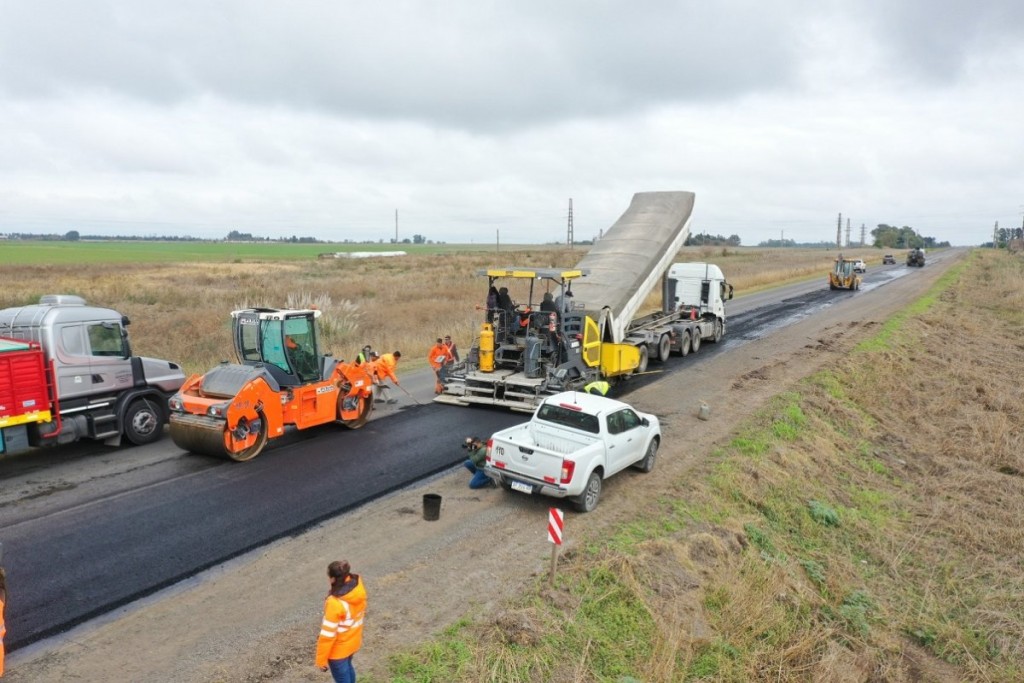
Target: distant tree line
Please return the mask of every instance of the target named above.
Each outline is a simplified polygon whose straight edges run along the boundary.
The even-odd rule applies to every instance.
[[[230,231],[226,237],[221,239],[213,239],[188,236],[166,235],[148,235],[144,236],[136,235],[94,235],[82,234],[76,230],[71,230],[62,235],[50,233],[42,234],[12,232],[7,235],[7,239],[14,239],[38,241],[130,241],[191,242],[213,241],[250,242],[300,243],[304,244],[326,243],[322,240],[307,236],[295,236],[274,238],[254,236],[250,233],[243,233],[236,230]]]
[[[900,249],[946,247],[951,246],[948,241],[939,242],[933,237],[920,235],[916,230],[909,226],[897,227],[886,224],[881,224],[871,231],[872,245],[877,248],[894,249]],[[758,247],[837,248],[834,241],[805,242],[799,243],[791,239],[771,239],[759,243]]]
[[[695,235],[691,234],[684,243],[684,246],[702,246],[706,245],[713,246],[728,246],[737,247],[741,245],[741,240],[739,236],[734,234],[727,238],[720,235],[712,235],[705,233],[700,233]]]
[[[776,248],[780,247],[793,248],[819,248],[828,249],[836,247],[835,243],[830,241],[826,242],[797,242],[792,239],[770,239],[758,243],[757,247],[767,247]]]
[[[879,224],[871,233],[873,240],[873,246],[880,248],[904,249],[946,247],[951,246],[948,241],[939,242],[933,237],[920,235],[916,230],[909,226],[897,227],[886,224]]]

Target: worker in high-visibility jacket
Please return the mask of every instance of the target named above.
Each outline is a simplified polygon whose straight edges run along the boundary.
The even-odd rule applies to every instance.
[[[583,388],[586,393],[606,396],[610,388],[610,384],[602,380],[589,383]]]
[[[4,614],[7,597],[6,588],[6,576],[2,567],[0,567],[0,677],[2,677],[4,672],[4,658],[5,654],[4,645],[4,639],[6,632]]]
[[[437,338],[435,345],[428,351],[428,360],[435,373],[435,394],[442,394],[446,380],[447,366],[454,362],[454,358],[449,347],[445,345],[442,338]]]
[[[378,394],[378,400],[393,403],[398,400],[390,396],[390,388],[383,382],[388,378],[397,386],[401,386],[394,371],[394,364],[385,363],[377,352],[371,350],[367,364],[370,372],[373,378],[374,386]],[[391,357],[395,364],[393,354],[384,354]]]
[[[316,648],[316,666],[325,671],[330,670],[336,683],[354,683],[356,679],[352,658],[362,645],[363,625],[367,599],[366,591],[360,576],[351,573],[349,561],[335,561],[328,564],[327,573],[331,588],[325,602],[324,613]]]

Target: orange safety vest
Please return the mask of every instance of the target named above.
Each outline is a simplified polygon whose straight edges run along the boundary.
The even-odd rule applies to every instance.
[[[367,599],[365,588],[361,579],[357,574],[349,577],[355,580],[355,585],[338,594],[333,593],[328,596],[325,602],[324,614],[317,643],[316,656],[316,666],[323,667],[328,666],[328,660],[344,659],[351,656],[361,647],[364,617]]]
[[[397,378],[394,372],[394,366],[386,363],[379,357],[377,361],[373,362],[372,367],[373,373],[377,379],[382,381],[389,378],[396,384],[398,384]]]
[[[428,356],[428,360],[431,366],[436,370],[447,363],[454,362],[454,359],[449,348],[442,343],[440,344],[435,344],[431,349]]]
[[[398,382],[395,371],[397,366],[398,359],[396,359],[393,353],[386,353],[378,357],[380,358],[376,361],[378,377],[382,379],[388,375],[397,385]]]

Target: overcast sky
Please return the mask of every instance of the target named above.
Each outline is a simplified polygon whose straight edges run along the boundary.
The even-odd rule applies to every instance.
[[[576,239],[586,239],[611,226],[637,191],[688,190],[697,193],[692,231],[739,236],[747,246],[769,239],[834,240],[839,212],[854,241],[880,223],[905,226],[956,245],[989,241],[994,225],[1020,227],[1024,210],[1024,2],[1017,0],[620,1],[450,0],[347,2],[340,0],[0,0],[0,231],[224,237],[232,229],[267,237],[298,235],[341,241],[394,237],[397,210],[399,238],[420,234],[437,241],[541,243],[565,239],[571,197]]]

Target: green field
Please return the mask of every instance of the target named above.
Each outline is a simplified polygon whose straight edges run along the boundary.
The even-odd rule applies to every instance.
[[[296,244],[275,242],[253,243],[212,241],[206,242],[111,241],[48,241],[9,240],[0,242],[0,265],[49,265],[83,263],[133,263],[238,262],[308,260],[322,253],[365,251],[405,251],[410,254],[429,254],[494,250],[494,245],[410,244],[334,244],[330,243]],[[503,245],[502,249],[513,249],[513,245]]]

